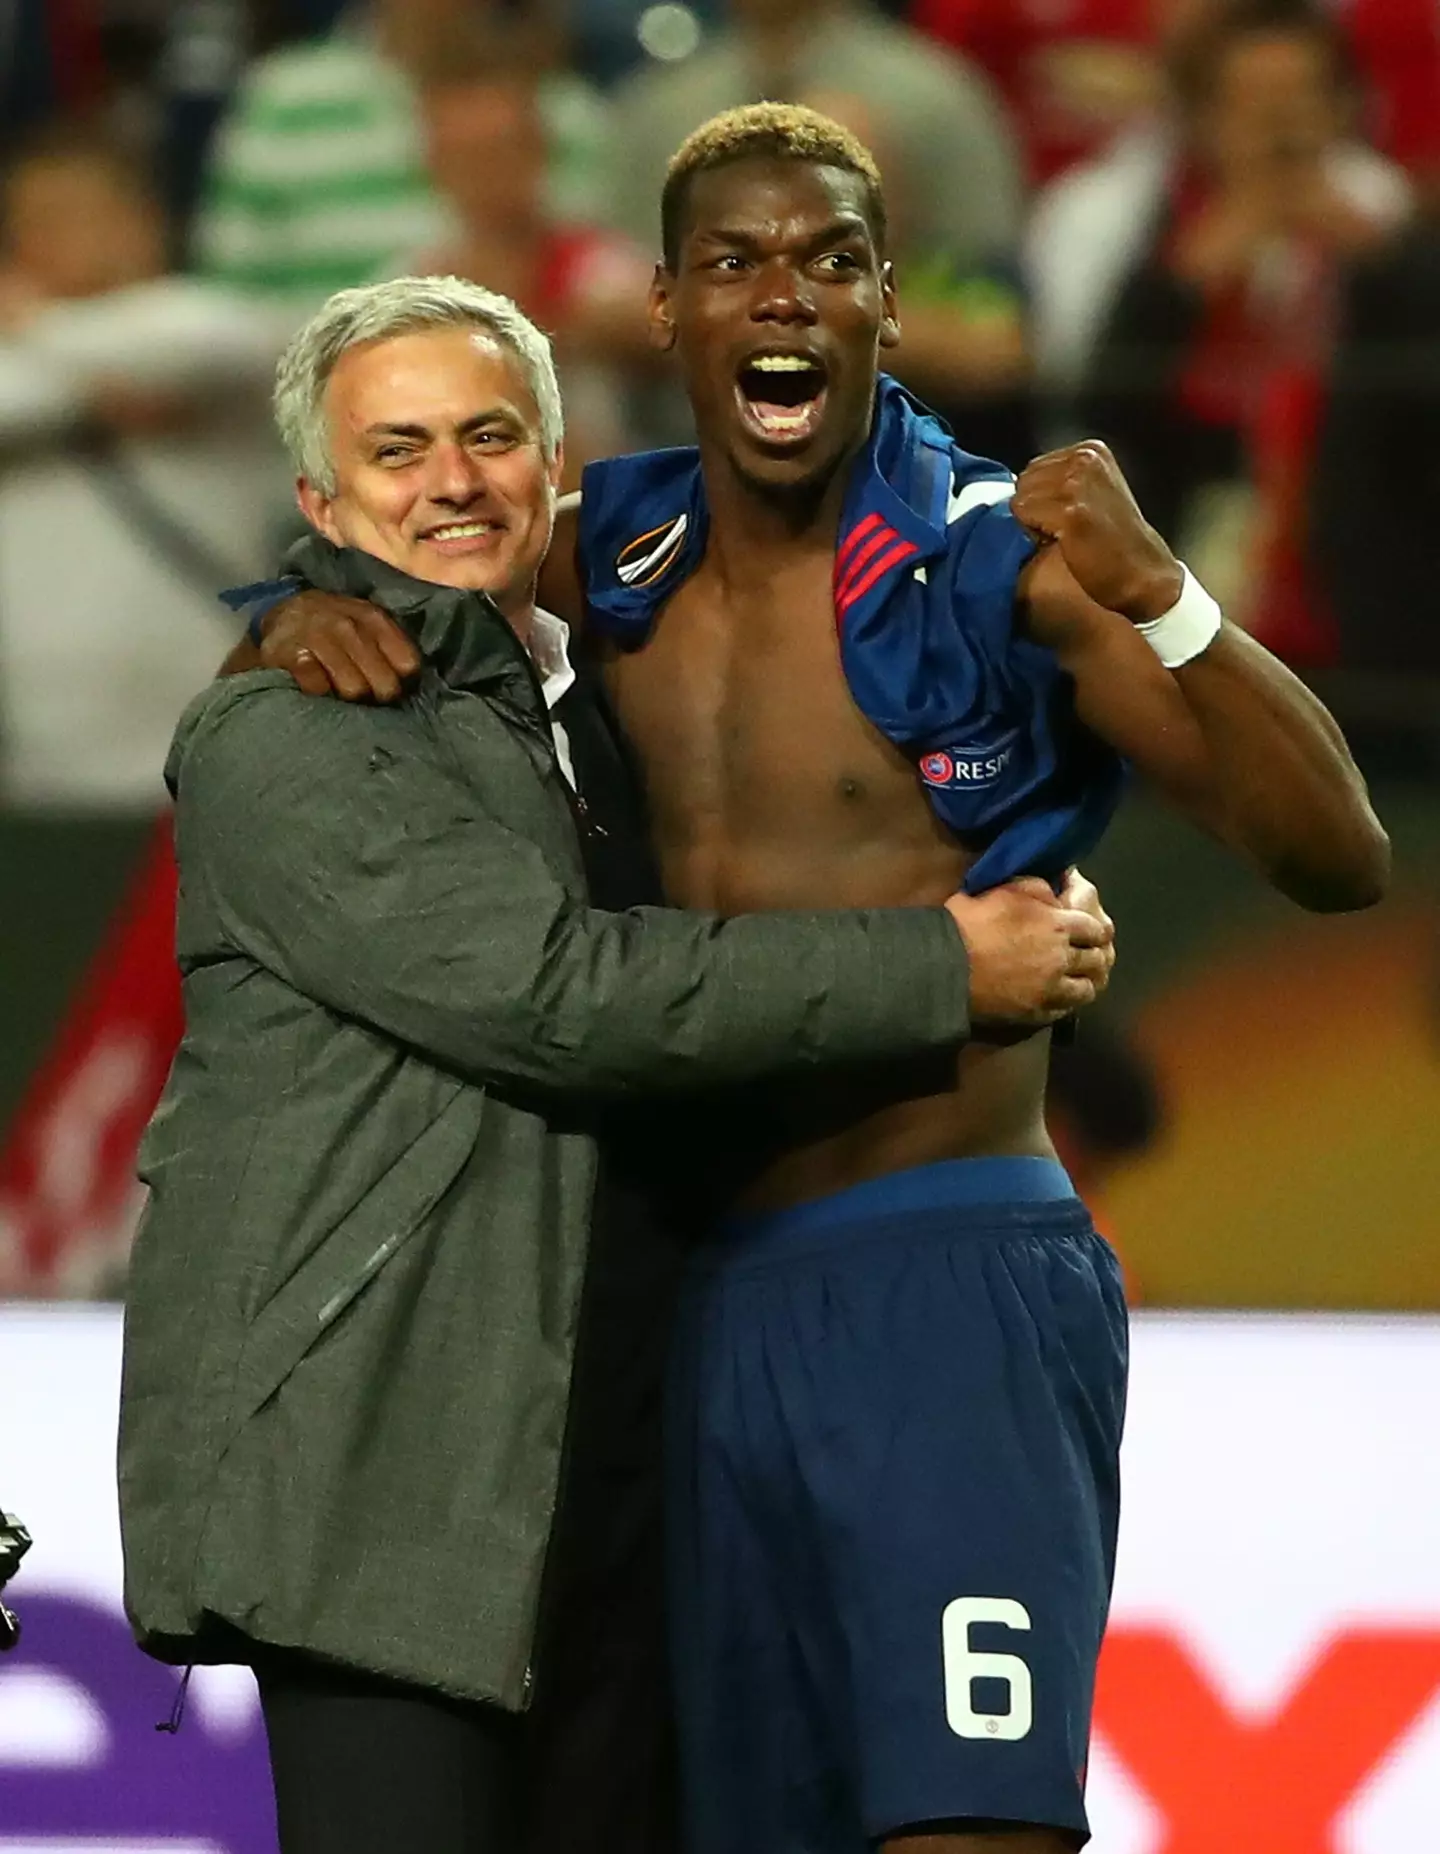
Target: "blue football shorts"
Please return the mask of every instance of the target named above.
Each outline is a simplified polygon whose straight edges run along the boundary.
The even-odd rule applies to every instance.
[[[683,1292],[669,1386],[667,1480],[669,1591],[688,1854],[857,1854],[905,1829],[971,1821],[1036,1823],[1087,1835],[1084,1782],[1095,1673],[1114,1569],[1128,1329],[1118,1265],[1057,1162],[1025,1158],[953,1161],[893,1175],[790,1210],[732,1221],[697,1256]]]

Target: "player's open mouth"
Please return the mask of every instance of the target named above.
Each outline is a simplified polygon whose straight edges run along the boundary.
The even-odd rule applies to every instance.
[[[827,394],[827,376],[823,364],[813,356],[780,349],[751,356],[739,369],[736,393],[742,421],[751,434],[769,447],[801,445],[813,437],[820,424]]]
[[[481,518],[470,518],[437,525],[424,530],[421,539],[445,554],[451,556],[479,553],[491,548],[504,532],[504,524]]]

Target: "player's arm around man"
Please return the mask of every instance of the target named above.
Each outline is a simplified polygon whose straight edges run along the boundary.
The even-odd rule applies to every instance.
[[[1310,690],[1263,647],[1227,621],[1143,516],[1107,446],[1089,440],[1035,460],[1020,477],[1012,505],[1014,514],[1042,543],[1021,579],[1018,619],[1029,637],[1052,648],[1074,679],[1080,716],[1202,826],[1253,860],[1272,883],[1300,906],[1319,911],[1358,909],[1379,901],[1389,878],[1389,845],[1337,724]]]

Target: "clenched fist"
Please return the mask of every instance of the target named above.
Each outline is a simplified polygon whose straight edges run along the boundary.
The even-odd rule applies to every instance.
[[[1089,440],[1038,457],[1021,473],[1011,507],[1016,519],[1040,541],[1042,548],[1054,545],[1079,588],[1095,603],[1139,623],[1159,618],[1175,604],[1183,588],[1183,570],[1165,541],[1146,521],[1109,449],[1097,440]]]

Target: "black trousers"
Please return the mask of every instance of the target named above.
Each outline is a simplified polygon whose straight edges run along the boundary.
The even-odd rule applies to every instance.
[[[662,1378],[681,1255],[639,1195],[626,1186],[625,1148],[617,1136],[597,1209],[580,1326],[562,1488],[544,1577],[533,1705],[523,1718],[254,1643],[234,1655],[255,1667],[268,1734],[283,1854],[677,1854],[676,1795],[664,1607],[661,1458]]]
[[[522,1717],[483,1703],[450,1700],[434,1692],[325,1663],[303,1653],[253,1645],[251,1655],[266,1725],[282,1854],[562,1854],[677,1854],[673,1749],[662,1640],[648,1619],[632,1634],[571,1610],[568,1620],[579,1626],[559,1638],[530,1713]]]
[[[525,1721],[483,1704],[453,1702],[423,1690],[330,1666],[298,1653],[273,1650],[257,1655],[255,1669],[266,1723],[282,1854],[474,1854],[515,1854],[523,1842]]]

